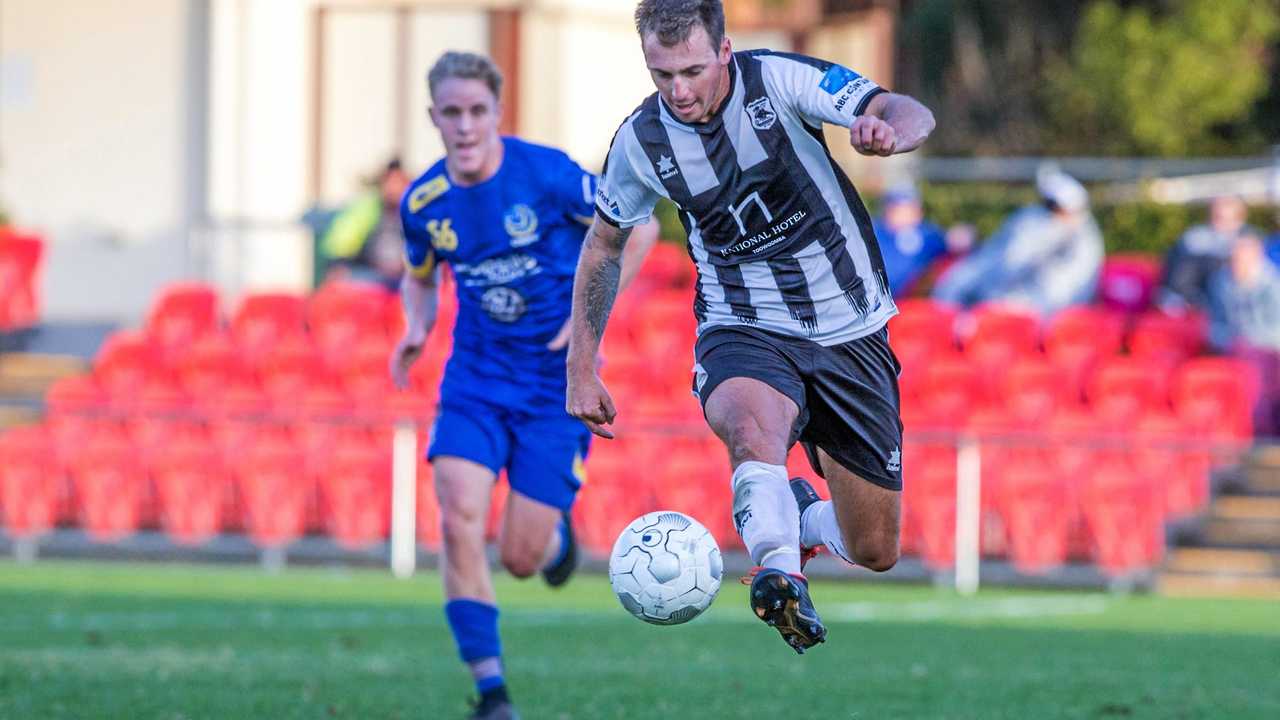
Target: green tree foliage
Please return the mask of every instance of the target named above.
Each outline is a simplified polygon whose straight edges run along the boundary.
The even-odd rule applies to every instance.
[[[1249,124],[1252,109],[1267,93],[1276,67],[1267,49],[1280,35],[1280,0],[1181,0],[1162,9],[1149,7],[1152,3],[1122,5],[1114,0],[1096,0],[1085,11],[1069,58],[1049,63],[1043,97],[1057,132],[1049,151],[1174,156],[1258,152],[1266,144],[1261,132]]]

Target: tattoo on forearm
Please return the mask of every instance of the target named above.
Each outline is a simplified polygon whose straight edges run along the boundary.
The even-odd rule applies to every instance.
[[[587,279],[586,292],[586,319],[596,340],[601,340],[615,297],[616,299],[621,271],[620,257],[605,257],[592,270]]]

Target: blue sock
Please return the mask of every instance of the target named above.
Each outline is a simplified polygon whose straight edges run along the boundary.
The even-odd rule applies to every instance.
[[[475,600],[461,599],[448,602],[445,606],[446,616],[461,658],[470,668],[478,692],[483,695],[505,685],[501,660],[501,645],[498,633],[498,610],[495,606]]]
[[[544,567],[548,568],[553,567],[562,561],[568,553],[569,544],[568,531],[568,517],[562,516],[561,520],[557,526],[557,532],[560,539],[560,543],[559,548],[556,554]]]

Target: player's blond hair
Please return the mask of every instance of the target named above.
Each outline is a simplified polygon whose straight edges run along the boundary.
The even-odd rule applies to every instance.
[[[430,95],[434,98],[437,89],[446,79],[473,79],[482,81],[491,91],[495,98],[501,98],[503,79],[502,73],[491,59],[481,54],[456,51],[446,51],[435,63],[428,72],[427,78]]]

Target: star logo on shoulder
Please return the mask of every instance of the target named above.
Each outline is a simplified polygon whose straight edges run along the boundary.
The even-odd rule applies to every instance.
[[[900,448],[896,448],[890,453],[886,469],[890,472],[899,472],[901,469],[901,457]]]
[[[657,163],[657,168],[661,179],[668,179],[678,173],[679,171],[671,157],[665,155],[661,155]]]

